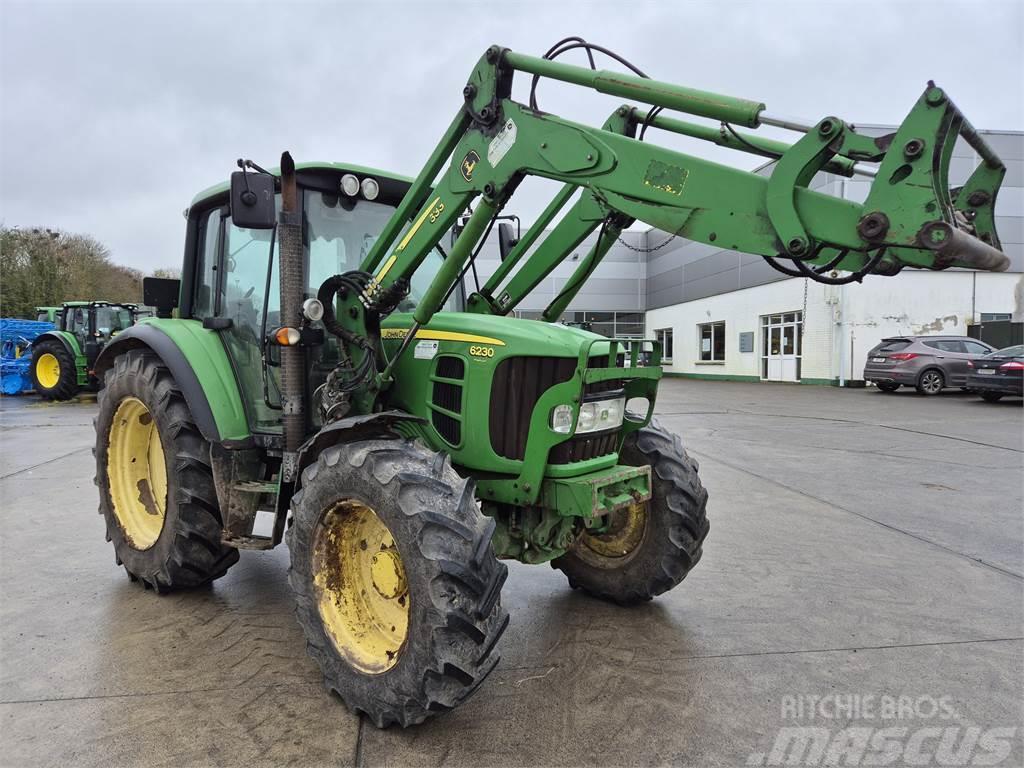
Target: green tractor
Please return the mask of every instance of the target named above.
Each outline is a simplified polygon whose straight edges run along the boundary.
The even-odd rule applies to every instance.
[[[40,322],[49,322],[58,325],[60,321],[60,315],[62,311],[62,307],[44,306],[35,307],[36,315],[36,320]]]
[[[37,318],[54,323],[57,327],[40,335],[32,346],[31,376],[35,391],[43,398],[49,400],[69,400],[83,388],[97,388],[103,381],[95,376],[94,365],[101,351],[115,336],[131,327],[144,312],[136,304],[101,301],[69,301],[58,307],[36,307]]]
[[[1006,269],[991,211],[1005,169],[944,93],[931,84],[898,130],[883,139],[865,138],[837,117],[804,124],[771,116],[763,105],[630,75],[570,66],[553,59],[581,43],[569,41],[541,59],[489,48],[472,73],[450,126],[416,179],[349,164],[283,162],[271,171],[244,160],[229,181],[197,195],[188,210],[182,280],[147,281],[146,299],[159,313],[116,336],[100,353],[95,372],[103,381],[96,424],[97,486],[108,538],[130,578],[159,593],[202,585],[225,574],[243,550],[265,550],[287,540],[297,616],[327,686],[378,726],[416,724],[465,700],[493,669],[508,616],[500,601],[507,559],[554,566],[575,589],[622,605],[639,604],[678,585],[700,559],[708,527],[705,490],[679,437],[652,420],[661,368],[658,342],[607,338],[556,322],[623,229],[637,219],[694,240],[761,255],[779,270],[832,284],[897,273],[902,267]],[[650,112],[624,105],[600,129],[573,123],[509,97],[515,72],[569,82],[654,105]],[[499,225],[502,266],[466,297],[464,277],[519,182],[531,174],[564,184],[537,222],[517,240]],[[723,122],[703,138],[780,159],[771,178],[741,171],[642,141],[654,129],[699,136],[706,128],[659,114],[669,108]],[[518,303],[584,244],[586,253],[538,322],[509,316]],[[806,187],[816,171],[879,176],[864,204],[828,196]],[[950,192],[946,179],[950,150],[961,134],[985,160],[964,187]],[[803,134],[792,146],[735,131],[733,125],[782,125]]]

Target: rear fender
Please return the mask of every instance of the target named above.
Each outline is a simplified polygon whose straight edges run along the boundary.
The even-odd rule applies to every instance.
[[[235,377],[222,342],[215,332],[204,329],[198,320],[152,319],[145,320],[120,333],[103,349],[96,362],[95,371],[101,382],[117,356],[132,349],[148,349],[157,355],[173,375],[203,436],[208,442],[219,443],[227,447],[248,447],[252,442],[245,412]]]

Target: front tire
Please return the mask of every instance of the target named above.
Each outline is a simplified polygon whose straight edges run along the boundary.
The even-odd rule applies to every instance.
[[[891,393],[896,391],[900,388],[900,384],[896,383],[884,382],[877,382],[876,387],[882,392],[887,393]]]
[[[221,544],[222,525],[209,456],[209,445],[202,436],[171,373],[156,355],[146,350],[132,350],[118,356],[105,376],[105,385],[98,394],[99,412],[95,422],[97,439],[95,451],[101,513],[106,521],[107,539],[113,543],[117,563],[123,565],[131,578],[160,593],[202,585],[222,576],[238,559],[238,551]]]
[[[625,441],[620,456],[620,462],[632,466],[650,465],[651,469],[652,498],[643,504],[630,506],[613,514],[609,530],[602,534],[583,534],[570,551],[552,562],[552,567],[565,572],[571,587],[622,605],[642,603],[677,586],[700,560],[709,525],[706,514],[707,494],[699,479],[697,461],[688,456],[678,436],[653,423],[630,434]]]
[[[987,402],[993,403],[997,402],[1002,399],[1003,395],[1002,393],[992,392],[979,393],[982,399]]]
[[[307,640],[307,651],[320,667],[327,687],[338,694],[353,712],[365,714],[379,729],[395,723],[407,727],[462,703],[483,681],[499,660],[492,652],[509,619],[498,598],[508,570],[495,557],[491,543],[494,521],[482,515],[475,501],[473,484],[458,477],[445,456],[408,441],[383,439],[338,445],[327,449],[303,472],[301,488],[292,501],[293,523],[286,534],[291,557],[289,580],[296,597],[296,614]]]
[[[78,383],[75,359],[60,340],[48,339],[33,346],[31,365],[31,376],[34,388],[43,399],[64,401],[72,399],[78,390]]]
[[[927,369],[920,374],[916,386],[917,393],[927,396],[933,396],[939,394],[946,386],[945,378],[942,372],[936,369]]]

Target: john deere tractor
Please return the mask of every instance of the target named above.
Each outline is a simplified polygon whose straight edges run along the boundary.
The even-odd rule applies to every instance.
[[[69,400],[84,388],[95,388],[103,382],[95,376],[94,367],[97,358],[104,347],[114,336],[132,326],[139,316],[140,310],[136,304],[101,301],[70,301],[59,307],[37,307],[37,316],[55,323],[56,328],[39,336],[32,346],[31,376],[36,392],[46,400]]]
[[[327,686],[378,726],[415,724],[464,701],[493,669],[508,617],[500,601],[507,559],[554,566],[574,589],[620,604],[639,604],[678,585],[700,559],[708,529],[706,493],[679,436],[652,420],[661,368],[657,342],[613,339],[556,322],[624,228],[638,220],[683,237],[761,256],[785,273],[834,284],[916,268],[1005,268],[992,212],[1005,167],[940,88],[930,83],[897,131],[880,138],[865,138],[837,116],[809,122],[776,117],[759,102],[717,95],[632,74],[572,66],[556,60],[568,50],[604,51],[574,37],[539,59],[492,46],[472,70],[450,125],[416,179],[341,162],[295,164],[286,152],[276,170],[241,160],[230,181],[196,195],[188,211],[182,280],[146,283],[159,314],[119,334],[101,351],[96,453],[100,509],[119,564],[140,584],[159,593],[202,585],[225,574],[243,550],[264,550],[287,540],[297,616]],[[519,183],[531,175],[563,184],[543,214],[517,241],[500,223],[501,268],[465,296],[465,275]],[[540,78],[556,79],[652,106],[616,108],[601,129],[571,122],[539,108],[535,88]],[[769,178],[657,146],[647,140],[656,129],[684,134],[778,159]],[[582,245],[586,252],[539,322],[509,316],[518,303]],[[864,203],[840,199],[807,188],[820,171],[877,177]],[[977,150],[983,162],[963,187],[951,191],[946,180],[951,152],[958,135]],[[739,131],[766,124],[800,134],[791,145]],[[535,90],[525,105],[509,95],[517,72],[531,76]],[[718,121],[714,128],[668,116],[668,109]]]

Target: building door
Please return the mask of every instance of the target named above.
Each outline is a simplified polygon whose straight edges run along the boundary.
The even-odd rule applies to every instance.
[[[770,381],[786,381],[795,382],[800,380],[801,356],[802,312],[794,312],[766,316],[762,316],[762,379]]]

